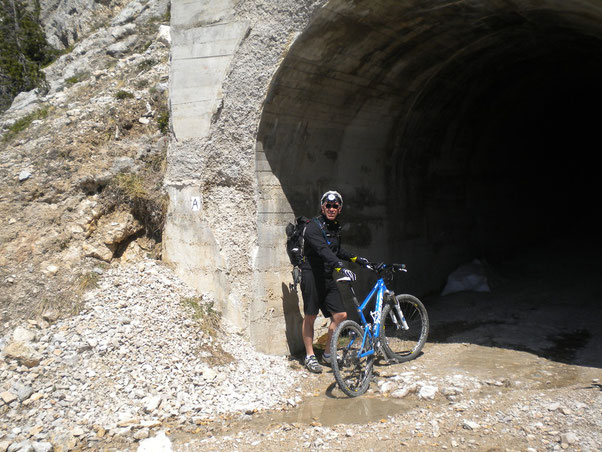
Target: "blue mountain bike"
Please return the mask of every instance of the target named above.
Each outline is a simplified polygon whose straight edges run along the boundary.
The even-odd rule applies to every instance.
[[[408,294],[396,295],[385,285],[391,283],[396,272],[407,272],[405,265],[399,264],[371,264],[367,267],[379,276],[374,286],[361,304],[359,304],[350,280],[346,278],[340,279],[339,283],[347,281],[362,325],[352,320],[347,320],[338,325],[331,339],[331,365],[337,384],[344,393],[351,397],[359,396],[366,392],[370,384],[375,356],[380,353],[388,362],[406,362],[417,357],[425,344],[429,329],[429,322],[426,308],[418,298]],[[370,312],[371,322],[367,321],[363,311],[374,297],[376,301],[374,311]]]

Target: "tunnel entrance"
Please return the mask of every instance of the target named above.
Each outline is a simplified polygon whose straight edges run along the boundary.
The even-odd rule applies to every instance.
[[[562,248],[562,243],[591,249],[597,245],[600,225],[598,169],[595,163],[602,74],[602,12],[597,1],[442,2],[330,1],[295,42],[273,80],[260,123],[257,148],[259,197],[258,224],[261,256],[263,245],[282,247],[282,229],[294,215],[314,215],[321,192],[336,188],[345,198],[343,239],[347,247],[371,258],[405,262],[411,271],[403,289],[421,296],[440,290],[448,274],[460,264],[479,257],[493,264],[527,253],[531,249]],[[287,263],[265,255],[264,267],[282,268]]]

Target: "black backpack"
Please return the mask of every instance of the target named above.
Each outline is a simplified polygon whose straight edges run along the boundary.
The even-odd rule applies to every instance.
[[[312,220],[304,216],[300,216],[295,219],[295,224],[289,222],[286,228],[287,241],[286,242],[286,248],[291,264],[295,267],[299,267],[303,261],[304,257],[304,233],[307,223]]]

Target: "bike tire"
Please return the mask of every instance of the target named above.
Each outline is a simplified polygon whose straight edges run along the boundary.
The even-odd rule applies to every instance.
[[[404,294],[395,296],[394,300],[388,301],[384,306],[381,318],[381,327],[380,331],[382,348],[389,359],[399,362],[407,362],[417,357],[424,346],[428,336],[429,328],[429,321],[426,309],[421,301],[412,295]],[[394,304],[398,302],[409,329],[404,329]],[[393,321],[393,317],[397,320],[397,324]]]
[[[356,397],[365,393],[370,385],[373,367],[374,354],[358,359],[358,353],[362,351],[363,329],[359,324],[351,320],[346,320],[338,325],[331,339],[331,347],[330,349],[332,354],[331,363],[336,382],[341,390],[347,395],[351,397]]]

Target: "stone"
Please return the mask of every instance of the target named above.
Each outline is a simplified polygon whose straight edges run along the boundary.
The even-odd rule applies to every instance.
[[[18,178],[20,182],[22,182],[28,179],[32,176],[31,172],[27,171],[28,170],[24,170],[20,172]]]
[[[24,401],[31,397],[34,392],[32,387],[28,385],[18,384],[17,384],[13,387],[16,391],[17,396],[20,401]]]
[[[46,309],[42,314],[42,318],[47,321],[51,323],[55,322],[60,317],[60,313],[57,310],[53,309]]]
[[[120,243],[144,229],[144,226],[138,222],[130,212],[126,211],[118,211],[102,217],[99,221],[97,229],[95,233],[95,239],[99,242],[104,244],[111,249],[115,249]]]
[[[46,267],[46,273],[50,275],[54,275],[58,272],[59,268],[59,267],[53,264],[50,265]]]
[[[438,391],[438,387],[428,385],[424,385],[419,389],[418,393],[418,397],[422,399],[434,399],[435,396]]]
[[[31,452],[33,451],[33,447],[31,442],[26,440],[20,442],[11,444],[8,448],[6,452]]]
[[[157,35],[157,39],[158,41],[163,43],[166,45],[170,45],[171,43],[171,27],[167,25],[160,25],[159,30]]]
[[[26,343],[31,342],[35,340],[35,332],[32,331],[20,326],[13,331],[12,339],[16,342],[21,342]]]
[[[134,433],[133,437],[138,440],[142,440],[148,438],[150,434],[150,430],[147,428],[142,428],[140,429]]]
[[[18,399],[18,396],[12,392],[8,391],[3,391],[5,392],[0,393],[0,398],[7,405],[14,401]]]
[[[463,420],[462,425],[463,428],[465,429],[472,430],[476,430],[480,428],[480,426],[478,423],[471,420]]]
[[[172,452],[172,444],[168,437],[166,436],[165,432],[161,431],[154,437],[145,439],[141,441],[139,446],[136,452]]]
[[[41,441],[39,442],[34,442],[32,443],[32,447],[34,452],[52,452],[53,450],[53,445],[49,442]]]
[[[125,54],[131,52],[135,44],[138,40],[138,35],[134,34],[129,36],[121,41],[115,43],[107,47],[106,52],[109,56],[116,58],[120,58]]]
[[[41,356],[30,346],[26,343],[18,341],[20,342],[12,342],[4,348],[3,353],[6,358],[16,359],[19,363],[24,365],[30,368],[38,365],[41,360]]]
[[[410,392],[411,388],[409,387],[403,387],[395,390],[391,392],[390,396],[392,397],[390,398],[400,399],[406,397]]]
[[[112,27],[110,31],[111,36],[116,40],[119,40],[125,37],[134,33],[136,28],[135,24],[131,23],[119,26]]]
[[[85,432],[81,427],[77,426],[71,430],[71,434],[75,437],[79,437],[84,435],[85,433]]]
[[[160,405],[162,400],[161,396],[157,395],[158,396],[149,397],[145,404],[144,409],[146,412],[151,413],[155,411],[159,406]]]
[[[574,433],[570,432],[565,433],[561,434],[561,444],[573,445],[578,441],[577,437]]]

